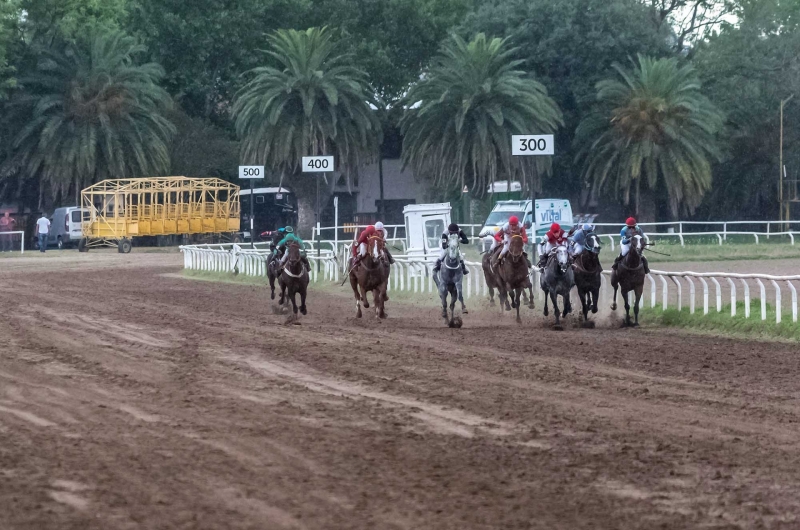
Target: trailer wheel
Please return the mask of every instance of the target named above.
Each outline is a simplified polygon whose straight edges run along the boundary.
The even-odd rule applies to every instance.
[[[88,242],[87,238],[83,237],[85,238],[81,238],[78,244],[78,251],[81,252],[88,252],[89,248],[88,247]]]
[[[236,244],[238,244],[242,243],[242,238],[239,234],[235,234],[232,239],[232,242]]]
[[[123,238],[118,244],[118,252],[126,254],[131,252],[132,246],[131,242],[128,238]]]

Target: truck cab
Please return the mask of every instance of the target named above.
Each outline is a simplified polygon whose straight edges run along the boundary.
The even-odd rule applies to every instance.
[[[451,208],[450,203],[436,203],[434,204],[414,204],[405,206],[403,212],[405,220],[407,251],[407,256],[433,260],[437,258],[441,250],[441,236],[446,230],[451,221]]]

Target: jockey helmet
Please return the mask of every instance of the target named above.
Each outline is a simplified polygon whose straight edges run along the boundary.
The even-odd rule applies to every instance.
[[[384,225],[382,222],[378,221],[379,222],[376,222],[374,226],[375,230],[380,231],[381,231],[384,229]]]
[[[519,220],[517,216],[511,216],[508,221],[510,225],[517,225],[519,224]]]
[[[557,223],[553,223],[550,228],[551,233],[555,234],[561,231],[561,228],[559,224]]]
[[[284,230],[287,233],[293,233],[293,228],[290,226],[286,226]]]
[[[634,227],[637,225],[637,221],[636,220],[634,217],[629,217],[626,221],[626,226],[629,227],[633,228]]]
[[[375,232],[375,227],[374,225],[370,225],[366,227],[365,232],[370,234]]]
[[[583,225],[582,228],[585,232],[593,231],[594,228],[592,224],[587,223]]]
[[[459,226],[455,223],[451,223],[448,227],[448,231],[451,233],[455,233],[459,232]]]
[[[284,233],[286,232],[286,228],[285,227],[281,227],[276,230],[280,233]]]

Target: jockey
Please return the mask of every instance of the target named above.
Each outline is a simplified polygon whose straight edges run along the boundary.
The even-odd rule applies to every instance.
[[[286,250],[288,245],[293,242],[298,243],[300,247],[301,259],[309,272],[310,270],[310,264],[306,256],[303,240],[294,234],[292,226],[287,226],[284,230],[285,236],[280,241],[277,246],[277,250],[283,254],[280,263],[281,267],[284,267],[286,261],[288,260],[289,254]]]
[[[286,233],[285,227],[280,227],[273,233],[272,240],[270,244],[270,248],[272,252],[273,258],[277,253],[277,248],[281,241],[284,237]]]
[[[388,230],[384,226],[384,225],[380,220],[374,224],[376,234],[381,235],[385,243],[388,239]],[[384,251],[390,264],[394,264],[395,262],[388,248],[384,248]]]
[[[575,257],[581,254],[584,249],[587,236],[595,231],[595,227],[589,223],[585,223],[575,230],[569,239],[572,243],[572,256]]]
[[[496,265],[508,252],[510,248],[510,243],[513,236],[519,235],[523,238],[523,243],[528,244],[528,237],[525,228],[520,223],[518,217],[514,216],[511,216],[508,221],[495,235],[495,242],[492,247],[492,253],[502,240],[503,248],[499,255],[493,263]]]
[[[616,258],[612,268],[616,270],[620,261],[629,253],[631,240],[634,236],[639,235],[644,239],[645,235],[642,229],[639,227],[635,218],[629,217],[626,221],[625,225],[621,231],[620,235],[621,239],[621,254]],[[648,263],[646,257],[642,256],[642,260],[645,274],[649,274],[650,272]]]
[[[539,245],[539,261],[536,268],[543,269],[546,264],[550,252],[559,246],[566,245],[567,241],[563,230],[558,223],[553,223],[550,228],[550,229],[543,237]]]
[[[448,226],[448,230],[444,232],[441,237],[442,241],[441,244],[443,249],[439,257],[433,270],[436,272],[440,272],[442,261],[447,257],[449,240],[451,235],[458,235],[461,244],[469,244],[469,240],[465,234],[456,223],[452,223]],[[462,256],[461,263],[462,271],[465,276],[470,272],[466,269],[464,261]]]
[[[367,226],[362,232],[352,248],[353,257],[356,262],[359,261],[365,257],[367,250],[367,245],[369,238],[376,235],[381,237],[385,240],[388,233],[382,222],[377,222],[376,224]],[[388,250],[389,249],[385,249],[388,260],[390,264],[394,264],[394,260]]]

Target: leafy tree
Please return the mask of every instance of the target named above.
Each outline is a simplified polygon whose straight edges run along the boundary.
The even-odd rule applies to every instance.
[[[401,122],[404,136],[403,162],[411,165],[418,176],[430,179],[441,189],[460,189],[465,185],[481,196],[489,183],[501,179],[518,179],[540,185],[539,176],[548,168],[545,157],[511,157],[511,134],[552,133],[562,124],[561,112],[544,87],[519,69],[522,62],[513,58],[517,50],[506,45],[508,41],[479,34],[469,43],[454,34],[442,45],[439,55],[424,73],[422,80],[411,88],[405,100],[409,109]]]
[[[740,218],[757,219],[777,219],[778,206],[780,102],[795,93],[795,98],[785,107],[784,160],[788,178],[800,179],[800,152],[796,148],[800,139],[800,74],[800,3],[783,0],[760,0],[743,3],[737,14],[739,24],[724,26],[719,33],[698,47],[695,59],[706,93],[727,115],[725,140],[726,154],[724,161],[714,166],[715,184],[699,213],[710,218],[728,218],[734,211]]]
[[[117,31],[100,31],[91,39],[88,48],[72,43],[58,43],[42,53],[36,71],[23,81],[25,92],[13,102],[14,122],[21,124],[12,142],[13,156],[5,163],[24,179],[39,178],[42,191],[48,191],[51,197],[76,193],[86,185],[107,178],[120,178],[163,174],[169,167],[168,142],[175,129],[163,114],[172,105],[167,93],[157,84],[163,75],[161,67],[152,63],[140,64],[136,58],[145,50],[131,37]]]
[[[576,204],[589,196],[581,197],[583,183],[580,176],[580,165],[574,161],[579,148],[574,142],[574,134],[580,122],[591,113],[596,97],[595,85],[607,76],[614,62],[624,63],[639,53],[662,57],[670,53],[667,43],[667,34],[654,31],[648,10],[637,0],[508,0],[486,2],[473,14],[468,16],[460,31],[462,35],[484,32],[490,35],[509,37],[509,44],[518,48],[517,57],[524,60],[520,68],[530,72],[544,85],[564,114],[564,126],[557,131],[552,175],[545,177],[543,185],[547,193],[572,198]]]
[[[248,163],[263,163],[272,170],[291,177],[291,185],[298,195],[299,224],[302,231],[308,234],[313,223],[315,177],[300,175],[302,156],[334,154],[337,167],[346,177],[357,174],[358,168],[373,158],[381,141],[380,123],[373,107],[376,103],[369,90],[367,75],[352,64],[352,55],[339,51],[330,31],[325,28],[311,28],[305,31],[279,30],[268,37],[269,55],[280,67],[266,66],[253,69],[251,80],[241,89],[233,108],[236,130],[241,140],[241,160]],[[331,182],[326,191],[325,200],[334,186]]]
[[[175,175],[201,177],[216,177],[231,181],[237,178],[237,170],[239,163],[239,145],[227,131],[199,118],[193,118],[180,111],[174,111],[167,116],[176,126],[176,132],[170,145],[170,174]]]
[[[25,14],[21,19],[21,28],[24,40],[29,43],[52,44],[56,38],[71,41],[79,40],[102,30],[118,29],[127,16],[127,0],[18,0],[19,7]]]
[[[701,86],[693,67],[688,64],[681,66],[676,59],[656,59],[640,56],[632,71],[615,64],[618,77],[601,81],[597,86],[598,109],[596,113],[581,124],[578,134],[587,140],[582,154],[585,158],[585,178],[593,183],[595,191],[612,190],[622,197],[624,204],[630,204],[632,194],[637,216],[655,213],[652,203],[643,210],[642,192],[661,190],[671,215],[693,212],[711,186],[711,160],[720,157],[716,136],[722,126],[724,117],[699,90]]]
[[[147,45],[152,60],[162,64],[167,73],[164,80],[165,86],[190,116],[200,117],[226,126],[234,94],[243,85],[240,74],[259,65],[260,55],[257,51],[263,44],[263,34],[281,28],[295,28],[304,20],[304,16],[311,8],[308,0],[130,0],[129,29]]]

